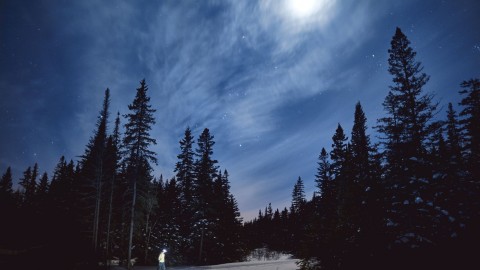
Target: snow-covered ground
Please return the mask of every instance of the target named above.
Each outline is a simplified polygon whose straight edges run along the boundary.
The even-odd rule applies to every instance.
[[[296,264],[297,260],[293,259],[281,259],[283,260],[267,261],[257,261],[245,262],[233,263],[218,265],[197,267],[177,268],[168,268],[170,269],[181,270],[204,269],[215,269],[219,270],[223,269],[234,270],[293,270],[298,268]]]
[[[179,270],[210,269],[223,270],[221,269],[236,270],[293,270],[298,269],[296,264],[299,260],[293,259],[291,255],[268,250],[265,248],[254,249],[247,258],[245,262],[230,263],[217,265],[203,266],[170,267],[168,267],[168,261],[167,264],[167,270]],[[134,270],[157,270],[156,266],[135,266]],[[114,267],[113,270],[125,270],[125,268],[119,267]]]
[[[167,269],[172,270],[216,269],[217,270],[227,269],[230,270],[293,270],[298,269],[296,263],[299,261],[296,259],[292,259],[291,255],[279,253],[268,251],[265,249],[257,249],[248,256],[246,262],[229,263],[225,264],[205,266],[197,266],[175,267],[167,267]],[[137,270],[157,270],[156,266],[135,266],[134,269]],[[116,267],[112,270],[125,270],[125,268],[120,267]]]
[[[214,269],[219,270],[223,269],[234,270],[293,270],[297,269],[296,262],[299,260],[293,259],[278,259],[280,260],[262,261],[254,261],[234,263],[223,264],[219,265],[205,266],[176,267],[167,267],[168,270],[182,270],[205,269]],[[154,266],[135,266],[133,270],[154,270],[157,268]],[[113,268],[116,270],[125,269],[123,268]]]

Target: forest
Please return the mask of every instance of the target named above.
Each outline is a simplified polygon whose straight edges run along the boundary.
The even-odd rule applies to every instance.
[[[155,123],[146,81],[142,79],[126,115],[116,114],[110,135],[110,92],[107,88],[92,136],[78,162],[61,156],[52,174],[41,173],[37,163],[26,169],[15,187],[11,169],[7,168],[0,180],[0,203],[3,216],[0,229],[1,265],[23,268],[47,265],[52,269],[86,269],[103,268],[108,259],[116,258],[130,270],[132,258],[140,265],[155,265],[159,250],[168,249],[168,265],[203,265],[242,261],[253,249],[262,248],[290,253],[300,260],[299,269],[405,268],[410,269],[441,267],[460,268],[475,259],[475,245],[480,239],[480,101],[480,79],[474,78],[461,82],[457,91],[461,97],[458,113],[450,102],[446,109],[446,119],[438,119],[441,107],[433,94],[424,91],[429,79],[404,33],[397,27],[389,48],[388,70],[392,77],[383,105],[385,116],[376,120],[374,144],[367,131],[367,118],[359,101],[354,108],[354,123],[349,137],[340,123],[332,137],[330,149],[320,148],[315,179],[316,189],[312,198],[306,198],[303,179],[299,176],[292,190],[292,202],[289,208],[273,210],[271,204],[260,210],[257,218],[245,222],[241,217],[236,200],[230,189],[229,173],[214,158],[214,137],[206,127],[196,140],[189,127],[180,139],[174,178],[168,179],[152,175],[158,154],[150,149],[156,142],[149,132]]]

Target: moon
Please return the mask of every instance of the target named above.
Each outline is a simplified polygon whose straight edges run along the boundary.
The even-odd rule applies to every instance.
[[[288,0],[286,3],[287,7],[286,7],[288,11],[290,11],[292,16],[299,18],[303,18],[308,17],[312,15],[318,11],[320,5],[323,0]]]
[[[336,12],[336,4],[337,0],[283,0],[279,13],[284,20],[287,31],[298,33],[315,29],[322,30],[326,28],[335,16]]]

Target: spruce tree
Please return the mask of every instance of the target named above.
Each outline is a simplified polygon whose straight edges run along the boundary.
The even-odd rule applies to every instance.
[[[402,249],[409,249],[427,245],[432,242],[431,231],[425,228],[431,227],[435,210],[429,203],[432,199],[430,191],[431,187],[431,169],[430,162],[427,158],[427,148],[426,141],[433,136],[433,116],[437,106],[433,101],[433,95],[424,93],[424,88],[429,78],[423,71],[422,63],[415,61],[416,54],[410,46],[410,42],[401,30],[397,28],[389,50],[389,72],[393,77],[393,84],[383,104],[388,115],[378,120],[378,130],[382,136],[384,151],[387,163],[386,181],[389,207],[387,214],[387,226],[390,239],[390,245]]]
[[[181,245],[183,250],[187,250],[192,247],[192,239],[190,236],[190,227],[193,222],[194,212],[194,184],[195,170],[194,163],[195,153],[193,150],[194,137],[191,133],[190,128],[187,128],[184,133],[184,137],[180,142],[180,154],[177,155],[178,160],[175,167],[176,177],[180,190],[180,197],[182,208],[181,206],[180,213],[181,217],[179,221],[180,222],[181,238]]]
[[[240,235],[241,221],[237,203],[234,197],[230,192],[230,188],[229,175],[227,170],[224,170],[223,175],[220,170],[214,182],[214,191],[217,197],[215,199],[215,206],[217,219],[217,223],[215,226],[215,234],[218,240],[215,244],[215,247],[217,255],[217,263],[221,263],[232,262],[240,260],[243,254],[241,237]]]
[[[299,213],[300,213],[303,207],[306,202],[305,194],[304,185],[303,181],[300,176],[299,176],[294,186],[292,193],[292,212]]]
[[[205,252],[204,247],[212,243],[206,242],[210,239],[213,239],[213,230],[215,213],[211,203],[214,201],[213,186],[214,180],[217,175],[217,160],[213,159],[214,136],[210,134],[209,128],[205,128],[197,141],[195,168],[195,203],[196,215],[194,225],[194,247],[197,248],[198,254],[198,263],[207,263],[208,258],[205,257]]]
[[[352,225],[350,236],[352,240],[354,249],[351,253],[352,258],[345,259],[347,263],[353,262],[357,263],[369,257],[372,258],[378,251],[383,249],[381,236],[383,224],[382,200],[383,194],[380,183],[380,160],[370,142],[370,138],[367,134],[367,119],[359,101],[355,107],[354,122],[351,134],[351,141],[350,145],[351,153],[351,170],[350,175],[351,179],[349,189],[349,196],[350,200],[349,218]],[[352,265],[346,267],[354,267]]]
[[[22,204],[27,207],[32,205],[30,204],[32,204],[36,189],[36,184],[37,166],[36,163],[33,172],[31,167],[29,167],[25,170],[23,174],[23,178],[20,179],[19,184],[22,188],[21,192],[22,194]]]
[[[336,180],[332,175],[331,164],[329,160],[329,155],[323,147],[319,156],[318,167],[316,176],[316,180],[319,196],[318,202],[316,208],[317,218],[312,232],[314,235],[312,241],[312,249],[317,250],[314,254],[316,258],[322,267],[328,267],[336,264],[334,257],[336,252],[336,240],[336,229],[338,222],[338,213],[337,209],[338,205],[338,184]]]
[[[86,226],[90,227],[92,232],[92,246],[95,251],[97,251],[99,239],[99,228],[101,216],[101,210],[104,181],[104,171],[105,151],[108,138],[107,137],[107,128],[109,112],[110,96],[110,92],[108,88],[105,91],[102,109],[98,117],[94,133],[86,147],[85,152],[80,163],[81,165],[81,173],[83,180],[78,188],[82,194],[83,198],[83,206],[82,206],[85,216],[90,217],[84,221]],[[90,215],[88,212],[93,210]]]
[[[477,229],[480,225],[480,202],[478,198],[480,197],[480,80],[477,78],[460,83],[462,88],[459,92],[463,97],[459,104],[463,107],[459,114],[460,118],[459,122],[461,127],[465,142],[464,153],[466,164],[467,174],[462,177],[465,182],[466,191],[462,207],[462,211],[465,215],[465,226],[466,231],[463,237],[465,240],[464,246],[473,245],[480,240],[480,234]]]
[[[123,143],[125,154],[126,171],[126,176],[129,182],[131,189],[131,195],[130,222],[128,240],[128,254],[127,256],[128,262],[132,257],[135,215],[138,189],[143,190],[148,187],[148,183],[153,179],[150,174],[152,169],[150,162],[157,164],[157,160],[153,151],[148,148],[156,144],[156,140],[150,136],[150,131],[155,122],[153,114],[156,110],[151,108],[150,99],[147,95],[148,88],[144,79],[142,80],[132,103],[128,107],[131,112],[125,115],[126,120],[125,129],[126,127]],[[129,270],[132,267],[129,263]]]
[[[113,134],[109,137],[106,148],[105,153],[105,174],[108,185],[108,203],[107,224],[105,233],[106,235],[106,252],[105,256],[108,260],[110,256],[111,247],[110,243],[112,232],[112,227],[114,212],[114,195],[116,191],[119,192],[118,173],[119,175],[119,163],[121,159],[120,152],[120,114],[118,111],[115,123],[114,130]]]
[[[13,193],[13,188],[12,190],[13,183],[11,169],[11,167],[8,167],[7,169],[0,180],[0,198],[7,198],[7,197],[12,195]]]
[[[2,176],[0,180],[0,205],[2,205],[2,209],[4,209],[6,215],[14,211],[16,207],[13,188],[13,181],[12,176],[11,167],[8,167],[5,172]],[[1,229],[0,233],[4,233]]]
[[[474,178],[479,184],[480,174],[480,79],[471,79],[460,84],[462,88],[459,92],[463,97],[459,104],[463,107],[460,113],[460,123],[464,132],[469,170]]]

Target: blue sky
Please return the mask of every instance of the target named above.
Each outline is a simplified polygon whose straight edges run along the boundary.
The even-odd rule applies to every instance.
[[[153,149],[158,155],[159,164],[155,169],[156,176],[172,177],[180,140],[189,125],[197,138],[206,126],[215,137],[214,155],[221,168],[229,171],[232,190],[243,216],[248,220],[271,202],[274,209],[289,206],[294,183],[299,176],[304,180],[308,198],[313,194],[317,159],[322,146],[329,150],[332,136],[338,123],[350,134],[355,103],[361,101],[368,120],[369,132],[374,140],[376,119],[384,115],[382,103],[392,81],[387,69],[388,49],[397,25],[406,34],[430,78],[425,91],[434,93],[440,105],[439,117],[443,116],[447,102],[457,103],[460,82],[480,75],[480,3],[476,1],[428,1],[278,0],[249,1],[25,1],[3,0],[0,7],[0,172],[11,166],[16,180],[26,168],[38,162],[41,171],[51,173],[61,155],[77,161],[93,132],[105,89],[111,89],[111,128],[116,111],[126,114],[141,79],[146,78],[157,123],[151,131],[158,143]]]

